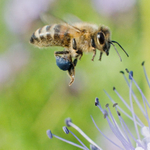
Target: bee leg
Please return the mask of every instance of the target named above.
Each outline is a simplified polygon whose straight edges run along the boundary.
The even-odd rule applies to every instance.
[[[69,84],[69,86],[71,86],[75,79],[75,67],[77,64],[77,59],[74,59],[74,60],[71,67],[68,69],[68,75],[70,76],[71,80]]]
[[[81,60],[82,55],[83,57],[83,52],[81,52],[79,56],[79,60]]]
[[[93,36],[91,39],[91,45],[93,49],[93,56],[91,60],[94,61],[94,59],[96,55],[96,47],[95,42]]]
[[[76,58],[79,58],[80,61],[82,56],[83,56],[83,52],[79,50],[76,51],[77,55]]]
[[[72,48],[76,51],[77,55],[78,58],[79,56],[79,60],[80,60],[83,54],[82,51],[78,50],[77,47],[76,41],[74,37],[72,40]]]
[[[57,51],[53,53],[55,54],[53,55],[57,56],[65,54],[69,54],[69,51]]]
[[[96,55],[96,49],[94,49],[93,52],[93,56],[91,60],[94,61],[94,59]]]
[[[61,57],[62,57],[67,60],[71,62],[72,62],[71,56],[69,51],[63,50],[65,51],[58,51],[54,52],[55,57],[56,56],[59,56],[60,57],[60,55],[64,55],[62,56]]]
[[[77,59],[77,58],[73,60],[75,61],[73,61],[71,66],[68,70],[68,74],[71,79],[70,84],[69,82],[69,86],[71,86],[75,79],[75,67],[77,64]]]
[[[95,42],[93,36],[91,39],[91,46],[94,48],[96,48]]]
[[[75,79],[75,68],[73,64],[69,69],[68,72],[68,74],[71,79],[71,82],[70,80],[69,86],[71,86]]]
[[[74,67],[77,65],[77,59],[78,58],[74,59],[73,63]]]
[[[77,50],[77,46],[75,38],[73,38],[72,41],[72,48],[75,50]]]
[[[72,48],[76,51],[77,55],[76,57],[79,57],[79,61],[83,55],[82,51],[80,50],[78,50],[77,45],[75,38],[73,38],[72,41]]]
[[[56,56],[56,63],[59,68],[64,71],[68,71],[68,74],[71,79],[70,84],[69,82],[69,86],[71,86],[75,79],[75,67],[77,63],[77,58],[75,58],[72,62],[72,58],[69,51],[58,51],[53,54]],[[64,56],[59,56],[62,55]]]
[[[103,52],[100,52],[99,62],[100,60],[101,62]]]

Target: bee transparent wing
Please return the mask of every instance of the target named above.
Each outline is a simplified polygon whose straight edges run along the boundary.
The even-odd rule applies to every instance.
[[[41,21],[45,24],[56,24],[65,23],[66,24],[78,32],[80,32],[82,31],[78,28],[72,25],[75,23],[80,22],[82,21],[79,19],[79,18],[72,15],[72,18],[74,18],[72,21],[71,17],[71,14],[67,14],[67,16],[63,18],[67,18],[64,20],[59,18],[54,16],[55,15],[44,13],[43,12],[40,16]]]
[[[68,13],[69,14],[65,14],[65,16],[63,18],[65,21],[66,22],[71,25],[73,25],[75,23],[82,23],[83,21],[79,18],[76,16],[72,14]]]
[[[59,18],[54,16],[54,15],[46,13],[41,13],[40,16],[41,21],[45,24],[55,24],[66,23],[66,22]]]

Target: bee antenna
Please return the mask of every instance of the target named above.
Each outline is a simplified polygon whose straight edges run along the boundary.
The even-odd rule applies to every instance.
[[[113,44],[111,43],[117,43],[122,50],[124,51],[127,56],[128,57],[129,57],[128,53],[124,50],[122,46],[116,41],[112,41],[109,43]]]
[[[122,60],[122,59],[118,51],[117,50],[117,49],[113,43],[112,42],[111,40],[110,43],[111,44],[112,44],[118,55],[120,59],[121,62]]]

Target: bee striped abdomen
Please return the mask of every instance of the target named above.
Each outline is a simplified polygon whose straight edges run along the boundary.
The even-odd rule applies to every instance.
[[[39,47],[57,46],[69,46],[71,37],[70,36],[68,27],[65,26],[60,24],[55,24],[51,26],[49,25],[47,25],[43,27],[36,30],[32,35],[30,41],[30,43],[35,45]]]

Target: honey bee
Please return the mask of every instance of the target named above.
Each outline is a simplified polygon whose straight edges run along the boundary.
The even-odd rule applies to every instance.
[[[109,53],[110,47],[112,44],[113,46],[117,52],[121,61],[121,58],[114,44],[112,43],[117,43],[126,54],[128,56],[129,56],[119,43],[110,39],[110,32],[109,28],[105,26],[101,26],[99,27],[94,24],[86,23],[75,23],[72,25],[64,22],[64,23],[53,24],[51,25],[46,25],[43,27],[36,30],[32,35],[30,39],[30,43],[35,45],[36,46],[42,48],[40,47],[59,46],[64,47],[64,51],[58,51],[54,52],[54,54],[56,58],[56,63],[57,65],[61,70],[68,71],[68,75],[70,76],[71,80],[69,84],[70,87],[74,81],[75,77],[75,67],[79,58],[79,61],[83,55],[84,52],[93,52],[93,55],[91,60],[94,61],[94,57],[96,56],[96,50],[100,51],[99,61],[100,59],[101,61],[102,55],[104,52],[108,57]]]

